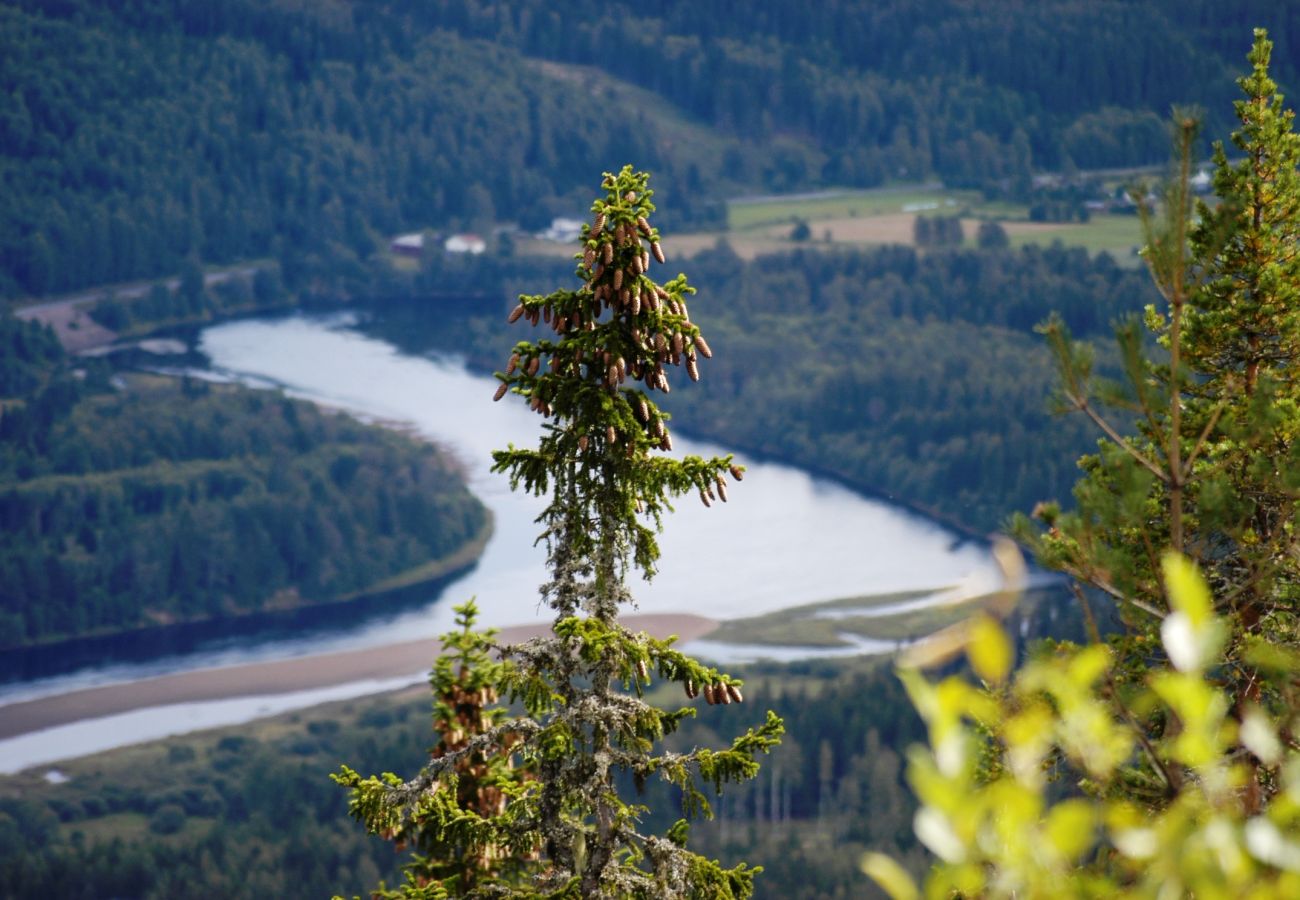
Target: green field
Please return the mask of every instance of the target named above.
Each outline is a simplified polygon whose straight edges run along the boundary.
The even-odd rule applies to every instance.
[[[1140,226],[1136,216],[1100,214],[1085,223],[1038,223],[1029,221],[1027,207],[1002,201],[986,202],[978,192],[912,185],[865,190],[830,191],[817,194],[737,200],[728,205],[729,239],[743,256],[775,250],[783,244],[793,247],[799,245],[789,238],[788,227],[799,221],[807,222],[811,231],[810,245],[823,244],[826,230],[833,231],[832,243],[839,245],[895,243],[912,244],[911,215],[961,215],[966,222],[967,246],[973,246],[978,221],[997,221],[1007,230],[1013,246],[1044,245],[1059,241],[1068,246],[1080,246],[1092,253],[1107,251],[1122,265],[1137,265],[1135,250],[1140,244]],[[715,239],[725,234],[714,233],[697,237]]]
[[[1028,244],[1046,244],[1058,239],[1069,246],[1082,246],[1092,253],[1107,251],[1121,264],[1135,265],[1140,261],[1135,251],[1141,244],[1140,222],[1136,216],[1103,214],[1093,216],[1088,223],[1065,223],[1049,226],[1045,223],[1034,233],[1015,233],[1014,227],[1009,229],[1012,246],[1020,246]]]
[[[800,219],[812,223],[821,220],[876,216],[895,213],[920,211],[953,213],[979,202],[980,196],[976,191],[958,191],[914,185],[863,190],[840,190],[816,194],[734,201],[728,205],[728,226],[733,231],[743,231],[778,224],[792,223]]]

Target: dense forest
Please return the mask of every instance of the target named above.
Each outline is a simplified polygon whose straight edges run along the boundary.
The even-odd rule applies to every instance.
[[[827,3],[782,13],[721,0],[650,8],[626,2],[553,4],[452,0],[422,5],[169,0],[124,4],[77,0],[9,0],[0,6],[0,161],[7,187],[0,209],[0,296],[39,294],[177,272],[184,263],[277,257],[289,272],[320,258],[364,260],[387,234],[417,228],[486,228],[503,221],[534,228],[574,209],[577,187],[593,173],[631,159],[651,170],[675,199],[660,218],[666,226],[720,222],[722,199],[736,192],[939,177],[954,185],[1023,183],[1030,169],[1133,165],[1165,156],[1163,116],[1173,101],[1197,101],[1222,113],[1245,22],[1270,26],[1285,61],[1300,29],[1300,16],[1289,4],[1013,2],[970,4],[938,0],[895,0],[885,4]]]
[[[388,843],[369,837],[346,816],[346,793],[325,776],[342,759],[374,771],[417,768],[433,738],[427,719],[428,692],[415,699],[374,698],[314,710],[251,726],[177,738],[63,766],[71,781],[51,787],[34,774],[0,780],[0,887],[7,896],[101,898],[303,898],[364,893],[384,877],[393,883],[399,860]],[[711,709],[679,736],[686,747],[752,725],[758,710],[772,707],[785,717],[792,735],[765,765],[763,777],[743,791],[729,793],[719,821],[696,830],[708,852],[767,865],[758,896],[799,898],[872,896],[849,848],[904,852],[923,862],[907,827],[913,808],[901,778],[900,748],[921,738],[920,725],[888,667],[810,668],[806,663],[753,678],[754,706]],[[649,801],[671,819],[676,802],[667,796]]]
[[[1049,401],[1055,376],[1046,346],[1033,328],[1055,309],[1078,336],[1108,336],[1112,322],[1152,301],[1154,292],[1144,271],[1119,266],[1108,256],[1060,246],[918,252],[906,247],[835,251],[802,250],[744,261],[723,244],[680,264],[700,293],[690,304],[690,316],[729,350],[712,363],[701,389],[665,402],[680,427],[728,446],[786,460],[842,479],[853,486],[917,506],[971,531],[996,531],[1010,513],[1050,497],[1066,499],[1078,472],[1073,461],[1093,447],[1097,433],[1081,418],[1052,416]],[[414,352],[435,348],[468,354],[472,364],[491,371],[511,341],[504,321],[511,295],[573,278],[565,261],[439,258],[415,278],[403,281],[394,272],[375,282],[373,330]],[[433,290],[464,292],[469,299],[433,297]]]
[[[103,364],[71,369],[42,328],[5,319],[0,335],[36,361],[24,367],[6,358],[6,382],[32,386],[31,392],[5,401],[0,430],[0,647],[332,600],[363,592],[467,549],[487,528],[485,509],[464,487],[462,474],[444,454],[416,440],[265,391],[143,375],[110,377]]]

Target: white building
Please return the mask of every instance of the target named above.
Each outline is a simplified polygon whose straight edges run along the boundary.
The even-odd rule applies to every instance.
[[[390,252],[396,255],[415,257],[422,256],[425,238],[422,232],[396,236],[390,243]]]
[[[538,235],[540,239],[562,243],[570,243],[577,240],[580,235],[584,223],[580,220],[558,217],[553,219],[550,227]]]
[[[485,240],[476,234],[467,233],[453,235],[444,242],[444,250],[448,253],[468,253],[477,255],[485,252],[487,247]]]

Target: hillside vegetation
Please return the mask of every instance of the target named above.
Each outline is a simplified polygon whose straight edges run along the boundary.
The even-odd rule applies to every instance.
[[[376,771],[419,767],[435,737],[428,720],[428,691],[329,705],[248,725],[141,745],[59,765],[68,782],[48,785],[37,771],[0,778],[0,884],[7,896],[105,898],[304,898],[364,892],[385,877],[392,885],[405,855],[394,854],[391,844],[367,835],[347,817],[347,794],[324,775],[342,758]],[[846,666],[770,668],[750,681],[755,706],[774,708],[794,726],[754,783],[728,793],[719,822],[700,824],[694,831],[708,853],[727,859],[742,856],[766,866],[760,896],[799,898],[874,896],[853,862],[864,847],[909,855],[919,869],[924,861],[907,826],[913,806],[901,779],[900,747],[920,738],[919,724],[893,674],[875,663]],[[706,722],[687,721],[674,745],[682,749],[755,724],[754,708],[709,708]],[[652,804],[671,825],[678,802],[656,788]],[[876,812],[869,818],[860,814],[866,803]]]
[[[0,430],[0,647],[330,601],[365,592],[422,567],[429,578],[437,561],[469,563],[466,552],[488,527],[485,508],[466,491],[461,473],[444,454],[421,442],[267,392],[140,375],[106,381],[107,370],[92,365],[76,371],[62,364],[29,367],[18,381],[40,383],[32,392],[5,402]],[[9,323],[5,329],[45,353],[48,335],[35,327]]]
[[[699,389],[666,404],[686,432],[835,475],[853,486],[927,510],[961,527],[984,534],[999,528],[1007,515],[1049,497],[1066,498],[1077,473],[1073,460],[1094,446],[1097,433],[1080,418],[1056,418],[1048,406],[1055,374],[1048,350],[1033,328],[1055,308],[1078,335],[1106,336],[1113,321],[1150,303],[1153,291],[1143,272],[1076,248],[955,249],[920,253],[906,246],[824,252],[809,249],[743,260],[724,243],[689,260],[690,275],[702,298],[691,306],[691,317],[730,350],[714,362]],[[572,277],[564,260],[441,260],[402,286],[387,284],[383,295],[414,299],[379,304],[380,316],[370,327],[413,353],[433,348],[468,354],[471,364],[489,371],[499,363],[497,348],[510,345],[505,322],[509,295],[526,290],[529,280]],[[440,291],[486,292],[500,301],[456,304],[426,298],[435,285]]]
[[[1286,3],[1126,2],[968,3],[934,0],[765,6],[721,0],[650,7],[629,2],[519,3],[449,0],[421,5],[174,0],[114,5],[86,0],[7,0],[0,8],[0,73],[8,99],[0,111],[0,154],[7,190],[0,204],[0,296],[32,295],[177,272],[185,260],[215,263],[270,257],[281,259],[290,285],[317,260],[364,260],[389,234],[412,229],[490,228],[497,220],[535,229],[557,214],[576,214],[576,186],[593,173],[633,160],[652,171],[671,202],[660,219],[668,226],[722,224],[722,199],[735,193],[940,177],[954,186],[1023,183],[1033,169],[1130,165],[1161,160],[1166,146],[1162,116],[1175,100],[1226,111],[1236,39],[1250,23],[1270,26],[1285,60],[1300,28],[1300,16]]]

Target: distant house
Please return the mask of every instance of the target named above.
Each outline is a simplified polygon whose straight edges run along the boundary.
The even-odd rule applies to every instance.
[[[448,253],[460,253],[481,254],[485,252],[487,247],[485,240],[476,234],[467,233],[451,235],[444,243],[444,250]]]
[[[397,236],[390,243],[390,252],[395,255],[418,258],[422,257],[425,238],[423,232],[418,232]]]
[[[549,227],[538,235],[539,239],[562,243],[571,243],[579,238],[584,223],[580,220],[558,217],[552,221]]]

